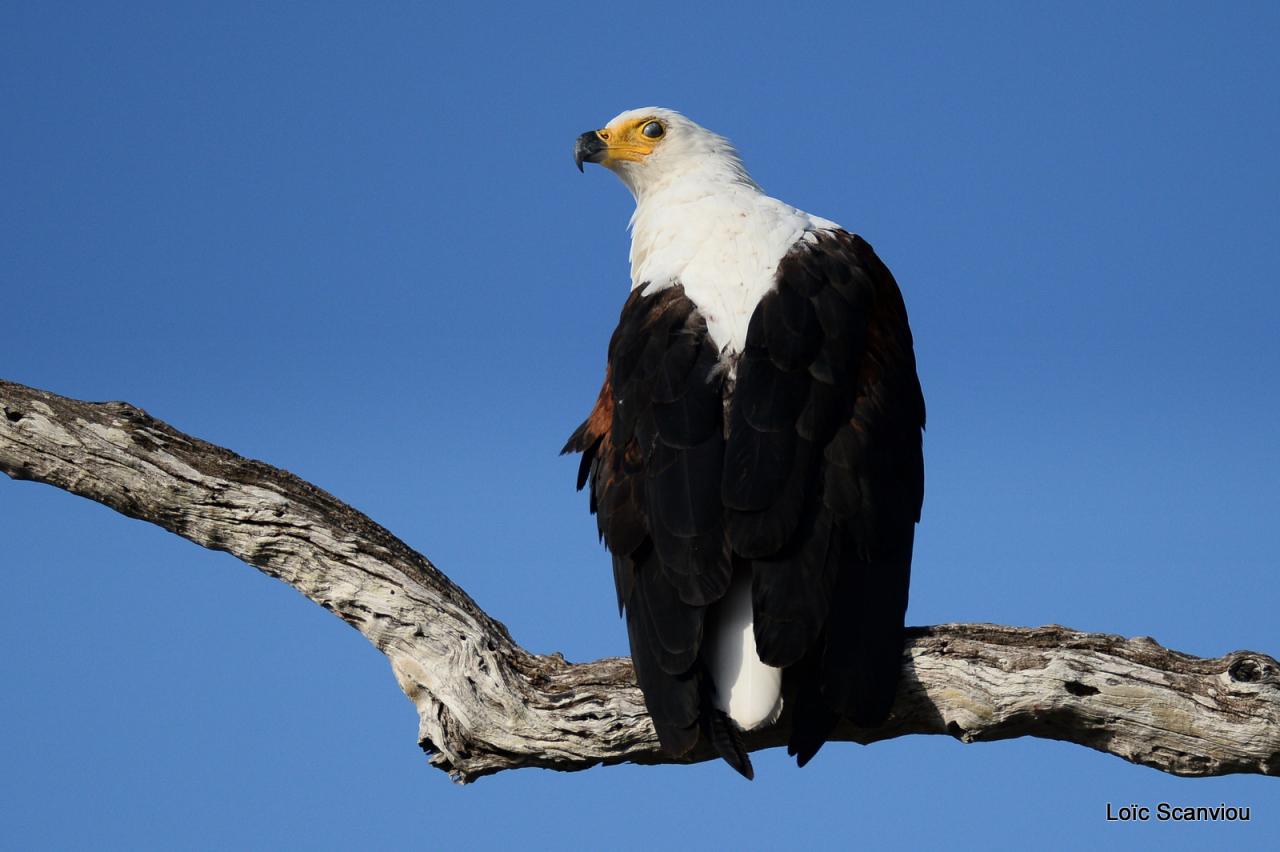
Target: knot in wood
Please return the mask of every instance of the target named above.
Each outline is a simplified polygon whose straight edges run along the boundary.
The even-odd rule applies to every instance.
[[[1219,676],[1219,681],[1232,692],[1238,695],[1271,696],[1272,700],[1280,699],[1280,663],[1266,655],[1253,652],[1237,652],[1226,656],[1227,667]]]
[[[1261,679],[1263,672],[1258,660],[1244,658],[1236,661],[1229,667],[1228,674],[1234,681],[1249,683],[1255,682]]]

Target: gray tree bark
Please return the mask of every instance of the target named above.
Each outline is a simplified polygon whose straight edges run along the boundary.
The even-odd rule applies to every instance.
[[[202,546],[225,551],[292,586],[354,627],[387,656],[399,684],[419,712],[418,742],[435,764],[461,783],[517,766],[579,771],[597,764],[678,762],[660,751],[628,659],[611,658],[580,664],[527,652],[515,643],[506,629],[424,558],[364,515],[294,475],[181,433],[125,402],[87,403],[0,380],[0,470],[14,479],[44,482],[153,523]],[[1074,742],[1167,772],[1191,777],[1251,772],[1280,777],[1280,663],[1261,652],[1237,651],[1216,659],[1200,659],[1165,649],[1150,638],[1083,633],[1058,626],[1025,628],[978,624],[949,624],[910,630],[901,689],[890,720],[879,729],[840,728],[836,739],[865,743],[911,734],[947,734],[968,743],[1031,736]],[[746,737],[751,750],[785,744],[790,721],[785,714],[776,726]],[[689,762],[712,758],[705,749],[688,757]]]

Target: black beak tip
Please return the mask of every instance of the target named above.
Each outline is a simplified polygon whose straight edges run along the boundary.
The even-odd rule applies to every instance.
[[[580,172],[584,171],[583,162],[599,162],[603,157],[605,146],[596,131],[589,131],[582,134],[576,139],[574,149],[574,162]]]

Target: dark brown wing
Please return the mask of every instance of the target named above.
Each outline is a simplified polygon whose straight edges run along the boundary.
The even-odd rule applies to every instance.
[[[698,658],[707,606],[723,596],[732,573],[725,549],[719,486],[724,457],[723,378],[717,367],[718,354],[695,307],[678,285],[647,296],[637,287],[626,304],[610,344],[606,380],[592,413],[570,439],[564,450],[583,452],[578,487],[589,481],[600,533],[612,555],[619,605],[625,610],[634,666],[659,738],[667,750],[682,755],[697,742],[703,686]]]
[[[899,676],[913,537],[923,498],[922,432],[925,415],[904,302],[892,276],[863,239],[844,232],[822,232],[795,247],[779,265],[776,288],[762,299],[752,318],[733,393],[723,486],[729,537],[734,552],[752,560],[755,639],[763,662],[788,669],[795,693],[791,749],[803,763],[817,751],[842,715],[865,727],[879,725],[891,710]]]

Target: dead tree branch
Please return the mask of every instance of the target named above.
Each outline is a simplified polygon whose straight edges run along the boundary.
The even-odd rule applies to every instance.
[[[86,403],[0,380],[0,470],[14,479],[44,482],[152,523],[207,548],[225,551],[292,586],[354,627],[386,655],[401,687],[419,710],[419,742],[434,764],[462,782],[523,765],[570,771],[619,762],[664,763],[627,659],[611,658],[580,664],[528,652],[431,563],[365,516],[294,475],[183,434],[125,402]],[[913,630],[904,658],[904,682],[890,721],[879,730],[841,729],[839,739],[865,743],[910,734],[947,734],[969,742],[1033,736],[1074,742],[1167,772],[1190,776],[1253,773],[1280,776],[1280,663],[1265,654],[1240,650],[1212,660],[1166,650],[1151,639],[1075,632],[1062,627],[1020,628],[978,624],[950,624]],[[783,744],[789,723],[785,715],[777,726],[748,738],[752,750]]]

